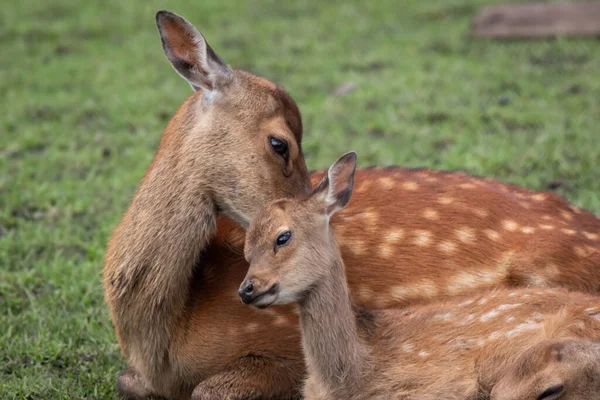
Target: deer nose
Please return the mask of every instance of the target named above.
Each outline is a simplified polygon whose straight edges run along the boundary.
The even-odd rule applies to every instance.
[[[248,304],[255,298],[253,281],[249,280],[244,282],[238,291],[239,296],[241,297],[243,303]]]

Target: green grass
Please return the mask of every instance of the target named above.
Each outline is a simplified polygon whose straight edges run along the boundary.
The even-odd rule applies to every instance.
[[[594,39],[506,42],[467,40],[469,20],[482,2],[448,0],[352,2],[337,6],[305,0],[289,5],[276,1],[129,1],[22,0],[0,9],[0,116],[0,392],[3,398],[114,398],[114,375],[124,366],[103,301],[100,276],[107,239],[125,209],[154,152],[166,122],[191,90],[173,71],[163,55],[154,23],[154,12],[163,7],[187,16],[205,35],[219,54],[233,66],[244,68],[283,84],[298,102],[305,121],[305,149],[309,168],[326,167],[345,150],[358,150],[361,164],[395,164],[466,170],[479,175],[492,176],[542,190],[551,180],[561,180],[560,193],[578,205],[600,213],[600,41]],[[344,96],[335,96],[336,88],[348,83],[356,87]]]

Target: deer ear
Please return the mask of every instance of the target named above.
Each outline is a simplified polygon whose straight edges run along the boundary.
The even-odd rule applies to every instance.
[[[200,32],[187,20],[172,12],[161,10],[156,15],[156,21],[165,54],[174,68],[192,87],[196,91],[202,89],[209,92],[215,90],[230,81],[233,75],[231,70],[225,62],[214,52]]]
[[[325,212],[329,217],[339,210],[345,207],[350,200],[353,188],[357,156],[355,152],[348,152],[342,156],[329,168],[328,173],[314,190],[311,196]]]

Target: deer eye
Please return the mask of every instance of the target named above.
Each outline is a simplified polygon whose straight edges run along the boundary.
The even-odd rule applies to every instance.
[[[280,156],[285,160],[287,161],[289,154],[288,145],[286,141],[277,138],[270,135],[269,139],[269,143],[274,152]]]
[[[547,389],[541,394],[538,396],[536,400],[545,400],[551,398],[551,397],[560,393],[564,390],[564,386],[562,385],[556,385]]]
[[[276,248],[279,248],[287,244],[289,241],[291,237],[291,231],[285,231],[278,236],[276,240]]]

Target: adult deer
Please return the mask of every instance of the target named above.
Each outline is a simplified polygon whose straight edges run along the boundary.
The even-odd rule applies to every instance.
[[[244,229],[224,216],[218,216],[215,230],[215,214],[219,212],[245,225],[255,209],[277,196],[302,194],[307,184],[300,143],[302,133],[300,116],[293,100],[269,81],[226,66],[189,22],[170,13],[161,12],[157,20],[166,55],[176,69],[197,91],[186,101],[168,125],[158,151],[130,207],[110,241],[104,271],[106,297],[120,344],[131,367],[117,379],[120,392],[131,397],[143,397],[150,393],[179,398],[213,399],[293,397],[304,372],[297,318],[292,307],[283,307],[269,313],[259,313],[242,306],[235,292],[248,267],[243,257]],[[352,202],[332,219],[347,269],[351,295],[362,305],[375,308],[403,306],[478,290],[509,286],[560,286],[594,292],[600,289],[599,220],[589,212],[573,207],[559,197],[460,173],[395,168],[357,169],[357,187]],[[312,173],[313,183],[317,184],[325,172]]]
[[[600,314],[599,297],[556,289],[546,290],[533,289],[498,290],[488,294],[396,310],[375,311],[355,310],[349,294],[343,260],[329,225],[330,216],[347,205],[352,193],[356,158],[355,153],[348,153],[338,160],[310,197],[304,200],[285,199],[274,202],[256,214],[248,229],[245,252],[250,268],[238,292],[243,302],[261,308],[279,304],[297,303],[308,375],[303,389],[306,400],[389,399],[476,399],[513,400],[588,399],[600,397],[600,341]]]
[[[187,99],[167,126],[157,153],[123,219],[110,240],[104,272],[105,293],[121,347],[133,370],[121,376],[118,382],[119,390],[125,395],[142,397],[151,393],[175,397],[189,396],[194,385],[179,369],[180,362],[176,349],[185,338],[177,334],[186,326],[184,318],[189,284],[200,255],[216,231],[216,215],[220,212],[245,225],[256,207],[277,197],[301,195],[310,191],[310,182],[300,145],[302,132],[301,119],[296,105],[289,95],[271,82],[243,71],[230,69],[214,52],[198,31],[188,22],[175,14],[163,11],[157,14],[156,19],[165,52],[176,71],[189,82],[196,92]]]

